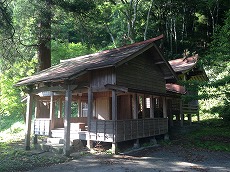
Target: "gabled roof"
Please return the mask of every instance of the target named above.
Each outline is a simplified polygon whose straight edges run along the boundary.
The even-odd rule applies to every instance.
[[[169,83],[167,83],[166,86],[166,90],[171,92],[181,94],[185,94],[186,92],[185,87],[181,86],[177,84]]]
[[[185,58],[181,58],[173,60],[170,60],[169,63],[173,69],[177,74],[186,74],[187,81],[188,80],[204,81],[208,81],[208,78],[205,71],[202,67],[199,66],[198,68],[197,64],[198,58],[198,54],[195,55],[190,57]]]
[[[128,61],[142,53],[147,50],[153,47],[157,50],[159,55],[156,57],[158,61],[165,61],[164,71],[162,70],[165,75],[169,74],[175,78],[177,78],[173,70],[169,64],[164,59],[154,43],[154,41],[161,39],[164,36],[162,35],[145,41],[132,44],[119,48],[104,51],[93,54],[91,54],[70,59],[61,61],[60,64],[53,66],[38,73],[32,76],[24,78],[17,83],[16,86],[25,85],[29,85],[41,82],[45,82],[63,80],[67,80],[79,76],[88,71],[101,68],[112,67],[116,67]]]
[[[169,63],[173,69],[174,71],[178,73],[179,72],[184,73],[190,70],[194,67],[195,67],[196,64],[198,60],[198,55],[196,54],[197,55],[186,58],[181,58],[173,60],[170,60]]]

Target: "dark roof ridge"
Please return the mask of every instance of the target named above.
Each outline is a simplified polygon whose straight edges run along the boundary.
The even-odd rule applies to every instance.
[[[138,42],[132,44],[126,45],[122,47],[112,49],[108,50],[103,50],[105,51],[98,52],[91,54],[80,56],[68,59],[62,60],[60,60],[60,63],[71,61],[80,60],[82,58],[90,57],[95,56],[102,54],[110,53],[114,51],[118,51],[122,50],[126,48],[134,47],[138,45],[146,44],[151,43],[155,41],[159,40],[163,38],[163,34],[160,35],[154,38],[149,39],[144,41]]]

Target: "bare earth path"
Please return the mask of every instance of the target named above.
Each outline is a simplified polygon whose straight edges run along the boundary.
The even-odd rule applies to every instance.
[[[224,152],[211,152],[200,150],[196,150],[185,148],[179,147],[181,146],[171,145],[172,146],[153,147],[131,153],[128,155],[90,155],[82,156],[69,162],[48,167],[36,168],[30,172],[98,172],[109,172],[107,171],[116,172],[157,172],[175,171],[186,172],[223,172],[230,172],[230,153]]]

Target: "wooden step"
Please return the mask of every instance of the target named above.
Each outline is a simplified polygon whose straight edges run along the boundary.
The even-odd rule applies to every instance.
[[[70,136],[71,140],[78,139],[83,140],[87,140],[88,136],[87,131],[78,131],[70,130]],[[51,131],[51,137],[54,138],[60,138],[64,139],[64,128],[57,128],[52,130]]]

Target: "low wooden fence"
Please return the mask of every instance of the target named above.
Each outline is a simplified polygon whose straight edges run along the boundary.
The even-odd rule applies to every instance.
[[[199,109],[198,102],[195,101],[191,101],[193,102],[187,103],[183,102],[182,105],[182,111],[181,113],[186,114],[197,114],[199,113]],[[173,115],[180,114],[180,102],[179,99],[174,99],[172,102],[172,109]]]
[[[95,120],[91,121],[90,126],[90,140],[98,141],[111,142],[119,142],[124,141],[141,138],[154,136],[158,135],[165,134],[168,132],[168,119],[166,118],[156,118],[152,119],[143,119],[121,120],[114,121],[110,120]]]
[[[182,110],[183,114],[198,114],[199,112],[199,106],[195,104],[186,104],[184,103],[182,107]]]
[[[50,128],[51,124],[51,120],[48,118],[38,118],[34,120],[34,134],[37,135],[49,136],[50,134],[50,130],[51,132]]]

